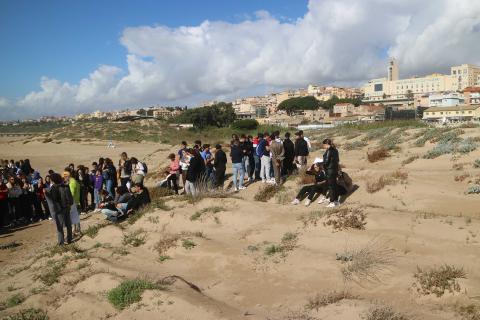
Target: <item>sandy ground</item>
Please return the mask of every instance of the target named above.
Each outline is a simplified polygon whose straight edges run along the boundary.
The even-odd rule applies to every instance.
[[[134,224],[111,225],[101,228],[95,238],[85,236],[76,244],[88,254],[69,259],[58,282],[47,288],[35,277],[55,261],[68,257],[69,253],[38,257],[43,253],[48,253],[55,240],[53,223],[47,221],[0,235],[0,245],[16,240],[24,245],[0,251],[0,302],[20,292],[26,299],[23,303],[0,312],[3,316],[28,307],[44,309],[51,319],[241,319],[360,319],[374,304],[391,305],[396,310],[416,319],[461,319],[454,311],[454,306],[478,302],[480,292],[479,195],[465,195],[469,182],[480,176],[480,169],[473,168],[472,162],[480,157],[480,150],[453,159],[451,154],[430,160],[420,157],[433,146],[415,148],[407,141],[401,145],[401,150],[385,160],[372,164],[366,160],[366,150],[346,151],[340,149],[342,164],[359,187],[342,206],[366,213],[365,230],[350,229],[337,231],[323,224],[325,208],[319,204],[293,206],[289,203],[300,187],[295,179],[290,179],[281,194],[265,203],[254,201],[254,197],[264,186],[257,182],[233,197],[204,199],[194,204],[174,197],[167,198],[168,211],[158,209],[147,213]],[[143,159],[147,158],[151,169],[162,162],[172,148],[156,144],[124,144],[113,150],[105,148],[105,142],[76,143],[64,140],[61,144],[5,140],[1,142],[1,158],[28,157],[42,172],[50,168],[61,168],[70,162],[89,164],[101,154],[116,159],[122,150]],[[345,281],[341,272],[345,264],[335,259],[336,255],[348,250],[365,248],[372,240],[391,250],[391,261],[385,269],[374,271],[376,279]],[[459,279],[460,291],[439,297],[419,295],[412,287],[417,267],[426,268],[444,264],[463,267],[467,279]],[[171,278],[166,290],[146,290],[141,301],[121,310],[115,309],[108,301],[106,293],[126,279],[145,278],[154,281]],[[387,186],[374,194],[366,191],[366,182],[399,169],[409,174],[405,182]],[[317,309],[304,308],[310,298],[333,291],[350,293],[348,298]],[[142,229],[146,237],[144,244],[137,247],[122,244],[123,235]],[[289,247],[280,253],[267,254],[265,250],[273,244],[282,246],[282,237],[291,232],[295,235]],[[104,221],[100,214],[82,216],[83,229]],[[172,247],[159,254],[159,241],[177,235]],[[221,207],[221,211],[203,213],[199,219],[190,219],[195,212],[214,207]],[[404,166],[400,162],[416,153],[420,158]],[[196,244],[191,250],[182,246],[182,241],[188,238]],[[463,181],[455,181],[455,177],[464,174],[471,175]],[[468,134],[478,135],[478,129],[468,129]],[[122,247],[129,251],[125,256],[119,253]],[[161,262],[159,255],[170,257]]]

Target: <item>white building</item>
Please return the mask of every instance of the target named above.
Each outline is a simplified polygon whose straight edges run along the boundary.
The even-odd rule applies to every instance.
[[[480,77],[480,67],[468,64],[464,64],[459,66],[453,66],[449,75],[436,73],[422,77],[415,77],[404,79],[398,79],[398,66],[394,58],[389,63],[388,70],[386,78],[373,79],[364,85],[363,89],[365,97],[364,102],[379,102],[391,100],[397,100],[406,99],[411,100],[415,94],[422,94],[440,92],[444,92],[461,91],[470,86],[478,85]]]
[[[464,104],[465,101],[464,96],[462,93],[454,92],[450,92],[448,93],[440,93],[430,94],[429,97],[429,107],[449,107]]]

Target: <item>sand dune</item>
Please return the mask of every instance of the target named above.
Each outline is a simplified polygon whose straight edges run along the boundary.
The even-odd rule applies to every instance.
[[[42,309],[53,319],[232,319],[360,319],[375,305],[387,305],[413,319],[461,319],[454,306],[476,304],[480,295],[480,276],[478,195],[465,195],[468,186],[480,177],[480,170],[472,166],[474,160],[480,158],[480,149],[464,155],[444,155],[434,159],[421,158],[435,145],[428,142],[422,147],[412,147],[412,137],[417,130],[409,130],[398,150],[382,162],[370,163],[366,160],[366,151],[376,148],[378,141],[374,140],[360,150],[340,150],[343,165],[359,187],[341,206],[366,215],[364,229],[333,230],[332,225],[324,225],[329,216],[334,219],[337,213],[315,203],[308,208],[302,205],[278,204],[296,193],[300,187],[296,179],[289,179],[280,194],[266,202],[254,201],[254,196],[264,187],[258,182],[231,198],[206,198],[193,204],[184,199],[166,197],[167,210],[156,209],[148,212],[133,224],[126,222],[101,228],[93,239],[86,235],[76,243],[79,252],[51,253],[50,247],[54,244],[54,226],[48,221],[37,226],[0,236],[1,245],[15,240],[24,243],[20,247],[0,251],[1,280],[0,299],[5,301],[14,294],[21,293],[27,300],[0,311],[0,315],[7,315],[29,307]],[[75,163],[89,163],[101,154],[118,158],[118,153],[124,150],[141,158],[148,157],[151,170],[164,162],[166,155],[174,148],[151,143],[125,144],[114,150],[105,149],[104,142],[86,143],[63,142],[59,145],[37,141],[23,145],[22,141],[7,143],[3,140],[1,157],[13,158],[28,157],[42,171],[51,167],[60,168],[74,159]],[[445,264],[463,268],[467,278],[458,279],[459,291],[447,292],[440,296],[420,294],[414,287],[417,266],[423,269]],[[374,241],[388,251],[390,262],[372,272],[375,278],[355,276],[353,280],[345,280],[341,270],[349,264],[336,259],[340,255],[368,247]],[[126,280],[137,278],[163,285],[158,289],[144,291],[141,299],[122,310],[117,309],[107,300],[107,292]],[[374,193],[367,192],[367,183],[398,170],[407,173],[406,179],[395,181]],[[66,262],[60,271],[59,282],[48,286],[34,278],[60,261]],[[136,247],[122,244],[125,235],[138,231],[145,236],[144,243]],[[345,299],[320,305],[321,296],[335,291],[348,293]],[[103,222],[103,218],[96,213],[82,217],[83,230]],[[465,129],[464,137],[478,135],[478,129]],[[415,154],[421,157],[402,166],[404,160]],[[464,174],[470,175],[462,181],[455,181],[455,177]],[[341,145],[346,143],[344,136],[335,140]],[[201,212],[197,218],[191,218],[197,212]]]

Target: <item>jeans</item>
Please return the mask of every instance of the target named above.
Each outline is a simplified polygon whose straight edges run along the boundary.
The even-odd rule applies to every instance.
[[[108,209],[103,209],[102,208],[101,213],[105,215],[107,219],[113,222],[116,222],[118,218],[119,212],[117,211],[112,210]]]
[[[57,232],[57,240],[59,245],[63,245],[64,243],[64,227],[66,227],[67,231],[67,243],[70,243],[72,240],[72,224],[70,218],[70,212],[68,208],[64,208],[59,212],[55,213],[53,218],[54,218],[56,224]]]
[[[232,164],[233,176],[233,185],[235,189],[237,189],[243,187],[243,183],[244,177],[245,172],[244,167],[242,163],[234,163]],[[237,183],[238,172],[239,174],[239,180]]]
[[[185,185],[185,189],[184,187],[185,194],[193,196],[196,196],[197,192],[196,191],[195,184],[193,182],[186,180]]]
[[[254,163],[255,179],[260,179],[261,163],[260,157],[257,155],[255,154],[253,155]]]
[[[98,208],[100,203],[101,203],[101,196],[100,194],[101,190],[95,189],[94,190],[95,206],[95,208]]]
[[[261,163],[260,178],[263,180],[270,180],[271,176],[270,175],[270,157],[264,155],[264,156],[261,157]]]
[[[250,171],[250,163],[249,158],[248,156],[244,156],[242,159],[242,165],[244,169],[244,174],[245,172],[248,176],[248,174]]]

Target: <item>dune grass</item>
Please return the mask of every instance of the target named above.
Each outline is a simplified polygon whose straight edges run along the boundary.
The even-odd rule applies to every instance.
[[[8,316],[2,318],[2,320],[49,320],[48,316],[43,310],[34,308],[27,308],[29,309],[24,309],[17,312]]]
[[[420,293],[424,295],[434,294],[438,297],[442,296],[447,291],[451,293],[460,292],[461,288],[458,279],[462,278],[466,278],[466,273],[461,267],[445,264],[445,265],[429,268],[421,269],[423,268],[418,267],[414,277],[416,281],[412,286]]]
[[[140,301],[142,295],[145,290],[150,290],[159,289],[158,285],[148,280],[140,279],[136,279],[132,280],[128,280],[123,282],[118,286],[107,293],[107,298],[110,303],[117,309],[122,310],[132,304]]]

